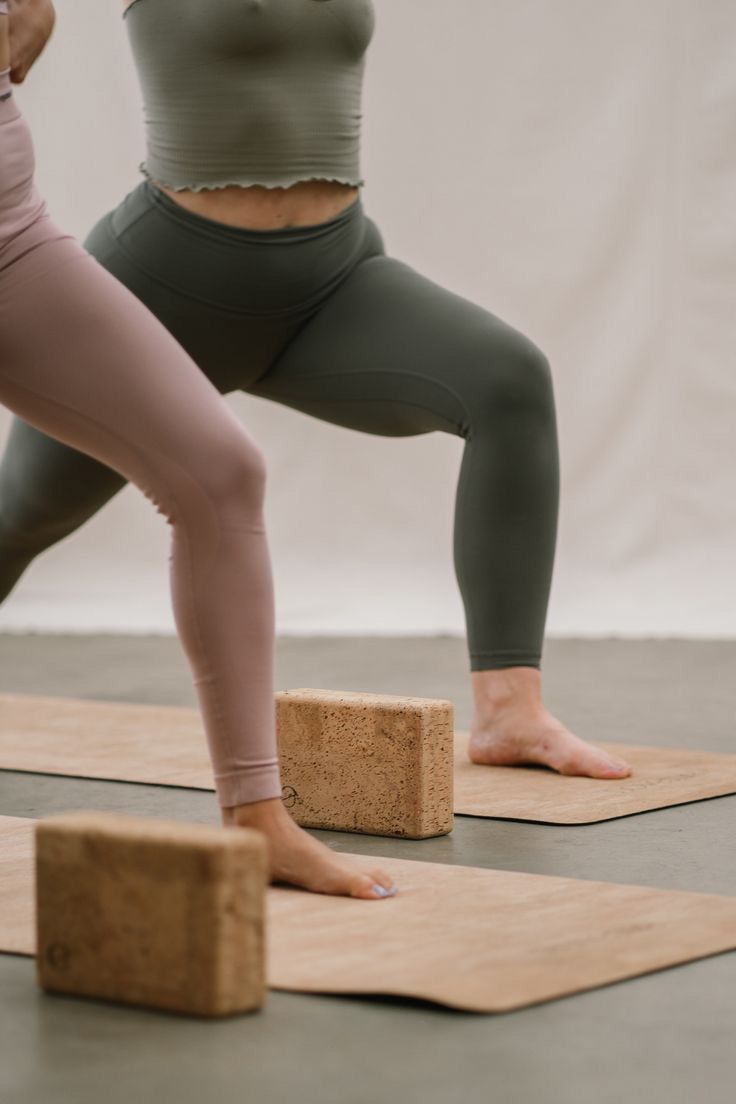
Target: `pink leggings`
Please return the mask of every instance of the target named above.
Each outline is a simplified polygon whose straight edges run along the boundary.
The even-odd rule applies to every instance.
[[[263,519],[265,475],[263,457],[216,390],[149,310],[52,221],[33,181],[34,159],[30,133],[13,97],[9,71],[0,71],[0,402],[39,429],[115,468],[143,491],[172,525],[171,588],[177,628],[193,673],[205,725],[220,805],[231,806],[280,796],[281,790],[276,752],[273,689],[274,610],[271,571]]]

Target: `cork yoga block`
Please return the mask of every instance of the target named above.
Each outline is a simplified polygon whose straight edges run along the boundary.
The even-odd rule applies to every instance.
[[[453,703],[443,700],[302,688],[276,692],[276,717],[284,803],[301,826],[419,839],[450,833],[453,823]]]
[[[260,1008],[265,999],[264,920],[267,856],[265,840],[259,832],[96,813],[70,813],[44,819],[36,825],[37,976],[44,990],[111,1000],[203,1016],[221,1016]]]

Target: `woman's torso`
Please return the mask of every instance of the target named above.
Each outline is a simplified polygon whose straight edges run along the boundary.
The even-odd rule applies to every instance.
[[[153,175],[154,183],[181,206],[194,213],[237,227],[261,229],[315,224],[333,218],[353,202],[359,194],[359,186],[328,179],[303,179],[285,186],[271,187],[259,184],[231,185],[198,188],[170,187]],[[124,10],[135,4],[156,4],[158,0],[123,0]],[[209,3],[216,4],[218,0],[198,0],[204,8]],[[330,3],[334,0],[302,0],[308,2]]]

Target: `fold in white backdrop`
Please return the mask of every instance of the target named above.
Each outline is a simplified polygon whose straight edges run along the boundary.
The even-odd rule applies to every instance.
[[[364,203],[384,233],[388,250],[444,285],[484,305],[527,333],[547,352],[555,371],[563,466],[563,510],[549,626],[550,633],[734,635],[736,625],[736,4],[724,0],[376,0],[377,31],[369,53],[364,102]],[[462,612],[452,573],[450,520],[462,442],[437,434],[402,441],[359,435],[247,397],[229,399],[265,451],[270,469],[268,515],[282,632],[462,632]],[[80,236],[135,184],[143,147],[139,97],[117,0],[58,0],[58,24],[52,42],[18,96],[35,133],[39,179],[56,219]],[[163,521],[137,492],[129,488],[80,533],[39,560],[0,615],[0,627],[19,628],[155,630],[171,628],[166,580],[168,535]]]

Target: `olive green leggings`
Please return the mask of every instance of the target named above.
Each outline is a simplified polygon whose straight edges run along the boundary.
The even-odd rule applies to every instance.
[[[381,235],[359,198],[335,218],[315,225],[267,230],[236,229],[186,211],[146,180],[91,230],[84,247],[162,321],[221,393],[240,390],[293,407],[309,415],[360,431],[385,436],[407,436],[442,430],[466,439],[457,492],[454,537],[455,569],[465,609],[471,670],[539,665],[554,556],[558,502],[558,458],[553,392],[548,360],[532,341],[484,308],[440,286],[386,253]],[[125,484],[120,474],[15,419],[0,470],[0,598],[8,594],[33,557],[83,524]]]

